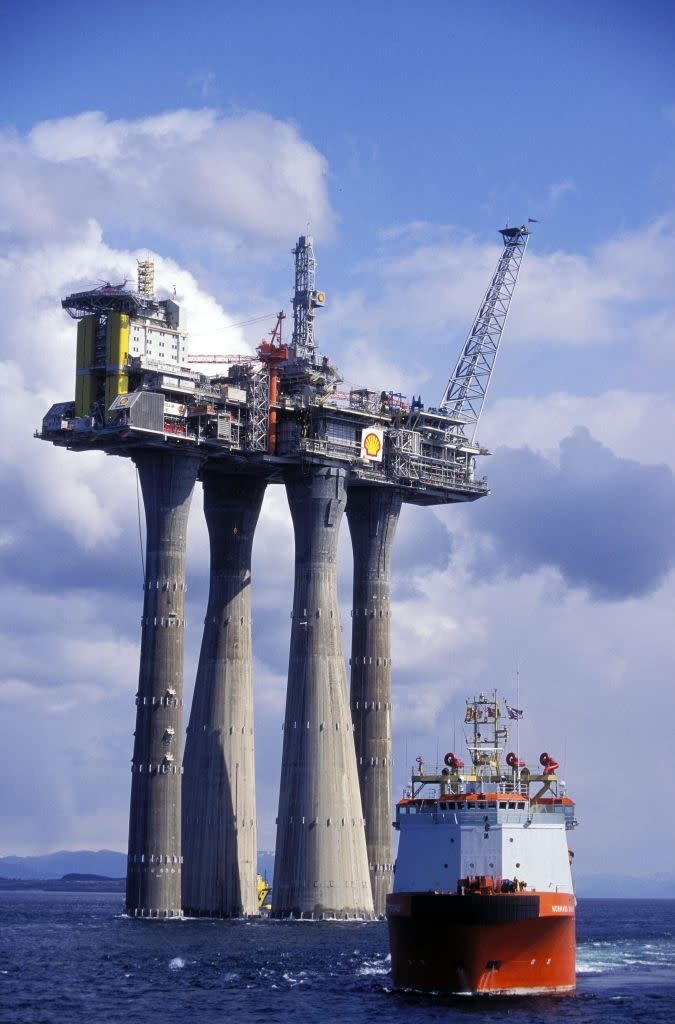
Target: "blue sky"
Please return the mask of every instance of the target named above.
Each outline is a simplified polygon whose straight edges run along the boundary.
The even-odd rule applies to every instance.
[[[319,343],[349,381],[438,401],[499,253],[499,227],[537,218],[480,429],[492,494],[471,507],[404,511],[394,554],[394,686],[397,790],[415,755],[446,747],[464,698],[480,687],[513,691],[516,664],[527,714],[520,743],[559,754],[583,824],[575,840],[578,872],[632,874],[643,856],[640,836],[625,837],[622,808],[606,770],[623,771],[627,749],[673,793],[666,741],[654,744],[654,718],[672,716],[675,478],[675,327],[675,73],[672,60],[675,16],[667,3],[590,2],[564,5],[433,2],[114,4],[25,2],[0,7],[4,52],[0,78],[0,287],[5,329],[0,353],[5,387],[6,444],[0,458],[3,491],[0,704],[8,735],[0,753],[8,788],[0,805],[0,855],[82,846],[124,849],[141,600],[135,479],[127,461],[53,450],[30,436],[51,402],[73,397],[74,332],[59,299],[74,288],[134,275],[137,255],[154,254],[159,288],[177,288],[196,351],[250,351],[290,299],[294,240],[309,225],[315,239],[319,285],[329,297],[316,328]],[[260,846],[272,848],[292,583],[290,520],[282,490],[268,493],[256,539],[254,596],[258,749]],[[209,562],[199,494],[191,518],[186,686],[194,679]],[[660,815],[648,871],[672,873],[673,823]],[[348,638],[351,552],[343,530],[340,587]],[[639,771],[622,774],[620,798],[649,807]],[[232,326],[270,313],[269,322]]]

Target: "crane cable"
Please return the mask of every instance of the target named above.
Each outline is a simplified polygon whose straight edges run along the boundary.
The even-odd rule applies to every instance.
[[[199,337],[217,334],[224,330],[229,330],[252,325],[261,322],[266,321],[277,315],[276,310],[275,312],[258,316],[230,324],[227,324],[224,328],[220,328],[213,330],[203,331],[194,333],[190,331],[190,338]]]

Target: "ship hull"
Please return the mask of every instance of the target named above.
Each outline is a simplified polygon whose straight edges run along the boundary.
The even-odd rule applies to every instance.
[[[390,944],[393,988],[472,995],[515,995],[568,994],[574,992],[576,976],[575,902],[571,894],[549,893],[470,894],[464,895],[428,892],[401,892],[387,895],[387,916]]]

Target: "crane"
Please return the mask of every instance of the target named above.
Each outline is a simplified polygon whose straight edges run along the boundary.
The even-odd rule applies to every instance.
[[[504,244],[497,266],[443,395],[438,409],[453,418],[453,430],[474,443],[480,417],[523,257],[528,243],[530,232],[526,224],[519,227],[507,227],[500,230]]]

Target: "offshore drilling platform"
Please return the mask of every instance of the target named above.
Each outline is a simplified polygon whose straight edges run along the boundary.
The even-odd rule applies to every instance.
[[[61,304],[78,323],[75,400],[51,406],[38,437],[75,451],[98,450],[130,458],[136,466],[144,501],[147,533],[140,660],[132,766],[126,904],[128,914],[139,917],[236,916],[256,914],[256,828],[251,617],[251,551],[266,485],[285,485],[295,532],[295,573],[273,889],[274,916],[363,918],[382,915],[392,872],[390,576],[391,552],[402,502],[425,505],[472,501],[488,493],[485,479],[475,479],[475,459],[488,452],[475,441],[476,429],[530,231],[525,226],[502,229],[503,251],[439,406],[425,409],[420,400],[363,388],[341,392],[338,368],[317,350],[313,317],[326,298],[316,287],[312,238],[300,237],[296,247],[292,339],[282,342],[282,312],[271,335],[251,357],[189,355],[176,301],[155,297],[153,262],[139,260],[137,291],[111,284],[68,296]],[[209,594],[192,707],[182,756],[184,607],[187,517],[196,480],[202,483],[210,546]],[[348,693],[337,597],[336,556],[339,528],[346,513],[354,559],[350,689]],[[207,375],[191,368],[206,361],[226,363],[222,373]]]

